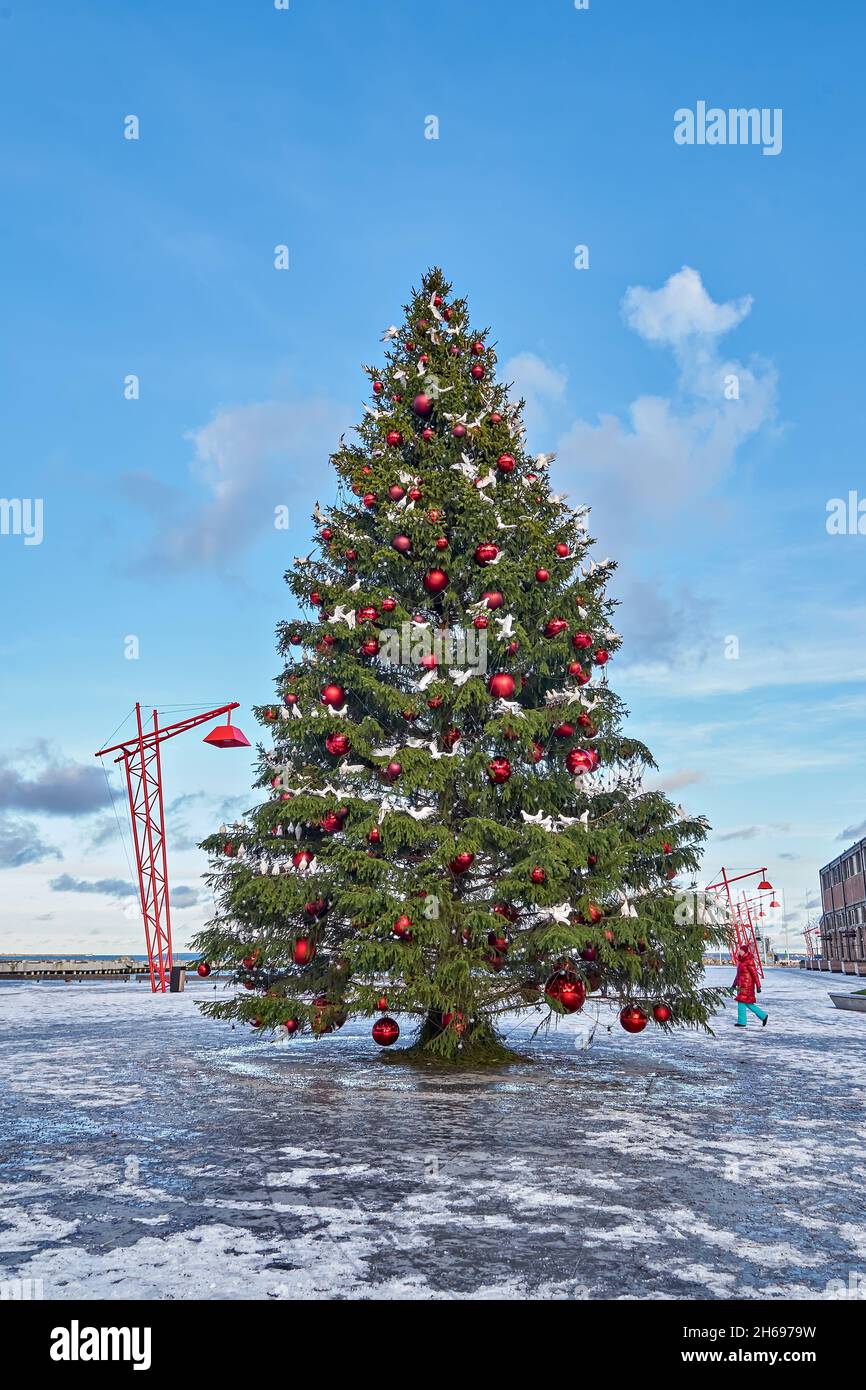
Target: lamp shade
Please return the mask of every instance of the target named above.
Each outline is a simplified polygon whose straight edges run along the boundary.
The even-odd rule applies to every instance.
[[[224,724],[216,727],[204,737],[203,741],[218,748],[250,747],[249,741],[240,729],[230,724]]]
[[[764,878],[759,883],[757,888],[761,891],[772,891],[772,885],[768,879]]]

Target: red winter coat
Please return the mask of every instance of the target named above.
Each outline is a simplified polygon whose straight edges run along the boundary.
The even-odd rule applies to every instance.
[[[756,1000],[755,991],[760,989],[760,980],[753,958],[749,957],[738,962],[736,975],[733,983],[737,990],[736,1001],[746,1004],[754,1004]]]

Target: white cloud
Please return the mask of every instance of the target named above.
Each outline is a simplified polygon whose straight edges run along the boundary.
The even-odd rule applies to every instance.
[[[648,341],[679,345],[683,339],[695,335],[717,336],[737,326],[750,312],[753,301],[749,295],[723,304],[716,304],[707,293],[698,271],[685,265],[680,271],[672,275],[661,289],[653,290],[638,286],[629,287],[623,297],[622,310],[628,326]]]
[[[524,418],[527,429],[531,432],[542,427],[549,407],[564,399],[567,382],[567,374],[565,370],[552,367],[537,355],[531,352],[523,352],[505,361],[502,371],[502,379],[515,385],[517,394],[525,400]]]
[[[199,499],[185,506],[177,498],[147,554],[147,565],[157,562],[170,572],[205,566],[218,568],[273,526],[275,507],[288,505],[292,528],[307,511],[307,501],[328,473],[328,456],[337,448],[340,434],[348,426],[349,409],[327,400],[298,403],[267,401],[219,411],[210,422],[189,434],[196,453],[190,469],[199,490]],[[162,489],[156,479],[134,480],[139,493],[143,482]]]

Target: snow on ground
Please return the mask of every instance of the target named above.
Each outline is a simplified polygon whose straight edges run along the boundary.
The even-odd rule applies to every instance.
[[[664,1034],[652,1025],[633,1039],[605,1012],[591,1049],[583,1048],[592,1019],[579,1014],[528,1046],[535,1064],[492,1073],[459,1074],[387,1064],[360,1021],[323,1040],[277,1042],[200,1017],[194,1000],[213,996],[212,983],[194,981],[183,995],[152,996],[142,984],[0,985],[0,1277],[41,1280],[45,1298],[715,1298],[827,1298],[829,1281],[866,1275],[866,1016],[834,1010],[826,991],[858,988],[856,982],[778,969],[768,973],[762,998],[772,1017],[767,1028],[736,1029],[731,1005],[716,1019],[716,1035]],[[533,1022],[514,1021],[511,1044],[527,1045]],[[710,969],[709,983],[729,983],[732,971]]]

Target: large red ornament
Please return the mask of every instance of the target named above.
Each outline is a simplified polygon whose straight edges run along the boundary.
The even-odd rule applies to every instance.
[[[306,965],[314,958],[316,950],[315,945],[311,938],[307,937],[300,937],[295,942],[293,948],[293,960],[295,964],[302,965]]]
[[[545,985],[545,993],[549,998],[558,1002],[567,1013],[574,1013],[582,1007],[586,997],[586,990],[582,981],[570,970],[561,970],[553,974],[547,981]]]
[[[545,637],[550,638],[554,638],[561,634],[568,626],[567,620],[556,617],[549,620],[543,629]]]
[[[598,665],[603,665],[607,663],[609,659],[609,653],[606,649],[598,648],[595,652],[593,658],[594,663]]]
[[[400,1030],[396,1020],[386,1015],[374,1022],[371,1032],[373,1040],[380,1046],[390,1046],[398,1039]]]
[[[397,606],[397,600],[393,597],[389,596],[382,600],[381,607],[384,612],[391,612],[395,610]]]
[[[412,920],[405,914],[401,914],[395,921],[392,929],[394,934],[399,937],[404,938],[411,932]]]
[[[590,635],[583,631],[577,631],[572,637],[572,645],[577,650],[589,649],[592,645],[592,639]]]
[[[663,1004],[656,1004],[653,1008],[653,1015],[655,1020],[659,1023],[665,1023],[669,1021],[671,1017],[671,1011],[669,1007]]]
[[[381,842],[381,832],[379,828],[374,826],[370,831],[368,835],[368,839],[370,843],[377,844]]]
[[[449,866],[453,874],[460,875],[467,872],[471,867],[475,857],[474,853],[467,851],[459,853],[455,858],[451,860]]]
[[[300,1024],[299,1020],[293,1017],[291,1017],[284,1020],[283,1025],[289,1035],[292,1035],[299,1030]]]
[[[489,610],[495,610],[501,608],[504,603],[504,597],[499,591],[486,591],[482,595],[482,600],[486,605]]]
[[[516,688],[514,677],[504,672],[496,672],[489,678],[488,687],[490,694],[499,699],[509,699],[514,695]]]
[[[471,367],[471,374],[474,379],[478,381],[483,380],[485,373],[485,369],[483,365],[476,363]]]
[[[342,733],[332,733],[327,736],[325,740],[327,751],[333,755],[337,756],[341,756],[349,752],[351,746],[348,737]]]
[[[593,755],[595,750],[571,749],[567,755],[566,764],[568,771],[573,775],[579,775],[592,771],[597,764],[597,755]]]
[[[324,687],[321,693],[322,702],[334,709],[341,708],[345,702],[346,696],[345,690],[340,686],[336,684],[329,684]]]
[[[401,534],[399,534],[392,539],[392,547],[400,553],[405,554],[411,550],[412,543],[410,538]]]
[[[367,605],[361,607],[356,610],[356,619],[358,623],[375,622],[378,617],[378,611],[376,607],[372,605]]]
[[[425,394],[421,393],[414,398],[413,405],[413,409],[415,413],[422,416],[426,416],[430,414],[433,408],[433,402],[431,398]]]
[[[402,765],[396,761],[390,761],[385,770],[388,778],[394,780],[400,776],[402,772]]]
[[[197,967],[197,974],[203,978],[207,978],[211,972],[211,966],[205,961],[201,961]]]
[[[501,756],[492,760],[488,766],[488,775],[493,783],[500,784],[506,782],[511,776],[511,767],[509,761]]]
[[[342,821],[335,811],[327,811],[320,821],[321,830],[328,834],[336,833],[342,829]]]
[[[363,501],[365,506],[372,508],[376,502],[376,493],[369,492],[363,495]]]
[[[477,546],[474,553],[474,558],[478,564],[484,566],[490,563],[496,559],[499,553],[498,547],[492,543],[482,543]]]
[[[532,883],[539,885],[546,883],[546,872],[541,866],[534,866],[530,875]]]
[[[645,1012],[633,1003],[622,1009],[619,1016],[620,1022],[624,1030],[631,1034],[639,1033],[647,1026],[648,1018]]]
[[[540,568],[536,570],[535,577],[538,583],[543,583],[549,581],[549,573],[546,569]]]
[[[379,647],[376,639],[371,638],[364,641],[361,646],[361,651],[363,655],[372,657],[378,654]]]
[[[560,542],[555,546],[556,553],[559,558],[566,558],[569,554],[569,549],[567,544]]]
[[[386,441],[389,446],[396,447],[403,445],[403,434],[399,431],[393,430],[388,432],[386,437]]]
[[[426,590],[432,595],[437,595],[444,591],[448,586],[449,582],[449,577],[447,573],[440,569],[433,569],[424,576],[423,583]]]

